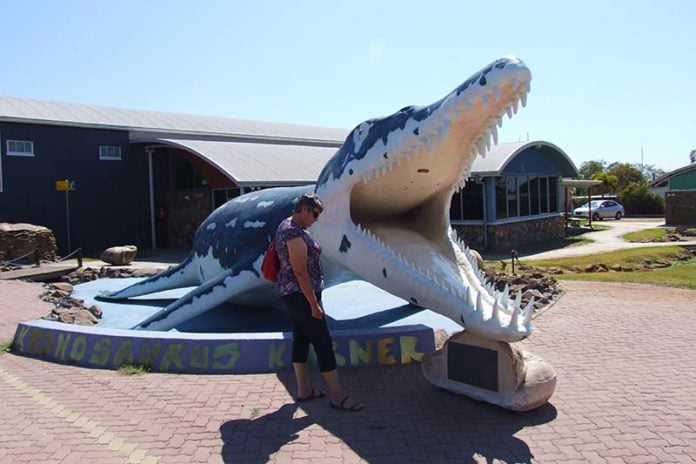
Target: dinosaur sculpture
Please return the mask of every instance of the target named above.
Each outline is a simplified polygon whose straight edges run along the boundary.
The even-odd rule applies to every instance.
[[[423,107],[408,106],[389,116],[361,122],[348,136],[344,144],[327,163],[314,186],[269,189],[250,193],[231,200],[213,212],[198,228],[190,255],[178,266],[118,291],[100,294],[101,299],[122,299],[179,287],[196,286],[192,291],[133,328],[167,330],[226,301],[260,307],[278,302],[273,285],[263,279],[260,268],[264,252],[280,221],[291,214],[293,199],[303,192],[313,190],[324,200],[326,210],[310,231],[322,246],[327,286],[358,277],[418,306],[425,307],[451,318],[472,333],[485,338],[505,342],[518,341],[530,335],[533,301],[522,309],[519,294],[515,300],[509,299],[507,289],[501,293],[486,283],[467,247],[458,240],[449,222],[449,205],[453,193],[467,182],[476,155],[484,156],[491,143],[497,143],[497,128],[505,115],[516,113],[520,102],[525,105],[531,77],[528,68],[516,57],[505,57],[497,60],[475,74],[439,101]]]

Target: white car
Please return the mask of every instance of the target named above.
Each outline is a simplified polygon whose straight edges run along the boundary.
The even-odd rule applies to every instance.
[[[605,218],[614,218],[619,221],[625,214],[624,207],[620,204],[612,200],[594,200],[589,203],[586,203],[573,211],[573,215],[577,217],[590,217],[590,210],[591,212],[591,216],[593,221],[601,220]]]

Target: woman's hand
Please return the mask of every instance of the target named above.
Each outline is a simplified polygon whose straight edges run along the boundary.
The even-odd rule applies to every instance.
[[[313,306],[312,305],[311,312],[312,316],[317,319],[322,319],[324,316],[324,311],[322,305],[321,307],[321,303],[317,303],[317,305]]]

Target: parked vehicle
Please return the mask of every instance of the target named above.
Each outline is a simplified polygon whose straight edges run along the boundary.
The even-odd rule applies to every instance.
[[[577,217],[590,217],[590,211],[592,219],[596,221],[606,218],[614,218],[619,221],[625,214],[624,207],[620,204],[612,200],[595,200],[588,203],[586,203],[573,211],[573,215]]]

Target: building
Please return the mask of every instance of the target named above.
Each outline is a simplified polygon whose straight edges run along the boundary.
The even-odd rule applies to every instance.
[[[326,162],[341,145],[349,131],[342,129],[64,103],[0,96],[0,222],[28,222],[52,228],[63,256],[79,246],[91,254],[113,245],[134,244],[141,248],[188,248],[198,225],[215,207],[240,194],[257,189],[313,183]],[[577,170],[566,154],[550,142],[537,141],[495,145],[484,159],[475,160],[471,182],[452,199],[451,220],[460,234],[476,248],[503,249],[563,236],[562,202],[559,183],[562,176],[577,176]]]
[[[563,177],[578,177],[578,172],[573,162],[560,148],[546,141],[532,141],[530,142],[503,143],[493,146],[484,158],[477,158],[472,165],[472,182],[468,182],[462,191],[454,195],[450,212],[451,222],[462,238],[474,248],[505,251],[565,236],[564,200],[560,183]]]
[[[672,226],[692,226],[696,225],[696,162],[692,164],[679,168],[663,175],[652,182],[651,187],[654,191],[658,191],[664,193],[665,205],[665,224]]]

